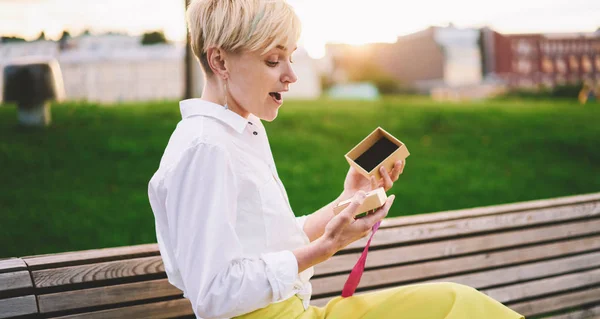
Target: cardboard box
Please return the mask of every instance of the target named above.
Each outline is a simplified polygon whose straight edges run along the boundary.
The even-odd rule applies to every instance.
[[[357,216],[361,214],[380,207],[384,205],[387,199],[387,196],[383,187],[381,187],[366,193],[366,197],[363,203],[357,210],[357,215],[354,215],[358,218],[365,216]],[[339,214],[341,211],[351,204],[352,199],[348,199],[339,203],[335,206],[333,210],[335,215]]]
[[[406,159],[410,154],[404,144],[382,128],[378,127],[344,156],[350,165],[367,178],[374,175],[378,180],[382,178],[379,169],[383,165],[390,174],[396,161]]]

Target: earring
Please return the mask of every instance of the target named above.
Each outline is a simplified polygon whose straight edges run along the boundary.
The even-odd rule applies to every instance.
[[[224,86],[225,102],[224,108],[227,110],[228,109],[227,100],[227,82],[225,82]]]

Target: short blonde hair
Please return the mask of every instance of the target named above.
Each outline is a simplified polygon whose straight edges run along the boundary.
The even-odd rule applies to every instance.
[[[189,30],[192,50],[207,75],[211,75],[213,73],[208,63],[206,54],[209,47],[215,47],[220,48],[228,52],[259,51],[264,54],[279,45],[284,45],[293,39],[297,41],[300,35],[301,26],[300,21],[293,9],[285,0],[192,0],[188,8],[186,16]]]

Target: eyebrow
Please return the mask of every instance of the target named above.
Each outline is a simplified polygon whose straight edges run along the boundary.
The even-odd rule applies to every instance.
[[[286,47],[281,45],[277,45],[276,48],[284,51],[287,51],[287,48]],[[297,47],[293,50],[295,51],[297,48]]]

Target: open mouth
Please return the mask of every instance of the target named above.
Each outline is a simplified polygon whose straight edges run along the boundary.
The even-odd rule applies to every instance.
[[[275,102],[280,103],[282,102],[282,97],[281,93],[277,92],[270,92],[269,95],[273,98]]]

